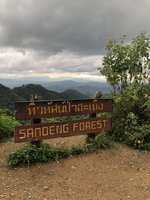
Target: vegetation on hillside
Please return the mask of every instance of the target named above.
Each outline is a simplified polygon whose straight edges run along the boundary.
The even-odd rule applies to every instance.
[[[14,102],[16,101],[20,101],[24,100],[23,98],[15,93],[9,88],[1,84],[0,85],[0,108],[10,109],[13,110],[14,108]]]
[[[69,89],[61,93],[60,94],[63,99],[87,99],[88,97],[86,95],[82,94],[79,92],[75,90]]]
[[[26,100],[30,101],[31,95],[36,95],[41,96],[42,99],[47,100],[51,99],[52,100],[57,99],[61,99],[61,95],[59,93],[52,91],[49,90],[40,85],[30,84],[26,84],[28,85],[23,85],[19,87],[17,87],[11,90],[13,91],[13,92],[19,96],[20,96]]]
[[[54,91],[49,90],[40,85],[32,84],[22,85],[22,86],[11,89],[1,84],[0,85],[0,108],[14,110],[14,103],[17,101],[28,101],[31,99],[31,95],[37,95],[41,97],[41,99],[46,100],[54,100],[73,99],[83,99],[87,98],[86,96],[74,90],[68,90],[62,93],[58,93]]]

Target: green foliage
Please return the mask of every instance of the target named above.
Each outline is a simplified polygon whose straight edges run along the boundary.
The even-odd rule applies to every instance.
[[[74,147],[73,145],[70,151],[71,155],[79,155],[83,153],[84,153],[84,148],[82,146],[78,145],[74,145]]]
[[[50,90],[49,90],[42,86],[41,85],[33,84],[22,85],[22,86],[11,89],[1,84],[0,85],[0,106],[1,108],[14,110],[14,103],[17,101],[28,101],[31,99],[31,95],[38,95],[41,99],[48,100],[54,100],[79,99],[83,99],[87,98],[86,96],[74,90],[68,90],[64,92],[60,93]]]
[[[125,40],[126,36],[122,35],[119,42],[118,42],[113,39],[109,39],[106,43],[106,50],[107,52],[105,57],[104,55],[103,64],[103,68],[99,68],[100,71],[102,75],[106,76],[107,80],[113,87],[115,91],[121,90],[128,85],[130,85],[134,82],[139,83],[143,83],[147,80],[149,79],[148,76],[148,71],[150,68],[150,60],[149,56],[150,48],[150,36],[148,36],[144,33],[141,33],[129,43],[125,43]]]
[[[56,160],[61,159],[62,158],[66,158],[70,156],[70,152],[69,149],[68,149],[64,147],[59,147],[56,152],[57,152],[55,159]],[[54,151],[55,151],[55,150],[54,149]],[[56,159],[56,158],[57,158],[58,159]]]
[[[14,108],[14,103],[15,101],[19,101],[23,100],[21,97],[14,93],[11,89],[7,87],[2,85],[1,83],[0,86],[0,108],[9,109],[13,110]]]
[[[128,141],[127,141],[128,143],[136,148],[144,150],[149,150],[150,152],[150,125],[139,125],[141,126],[137,126],[131,129],[129,133]]]
[[[132,145],[136,143],[136,147],[142,145],[138,145],[136,142],[139,138],[148,138],[146,139],[142,139],[143,143],[149,143],[150,141],[150,129],[146,127],[149,126],[150,112],[150,103],[149,98],[150,92],[150,85],[148,84],[144,85],[136,84],[131,84],[133,85],[127,87],[121,92],[113,94],[112,93],[112,97],[114,101],[113,122],[113,131],[112,133],[115,138],[119,141],[124,141]]]
[[[13,133],[14,127],[18,125],[19,123],[16,121],[15,120],[13,117],[9,116],[8,116],[5,114],[1,114],[0,117],[0,141],[3,141],[13,136]]]
[[[139,149],[145,149],[150,150],[150,86],[150,80],[149,76],[150,66],[150,36],[147,36],[146,33],[141,33],[129,43],[125,43],[125,35],[122,36],[120,42],[118,42],[112,39],[108,40],[106,44],[106,49],[107,53],[103,60],[103,68],[100,70],[102,74],[106,76],[108,82],[113,86],[114,90],[110,96],[113,100],[113,129],[111,134],[115,140],[119,141],[124,142]]]
[[[56,117],[46,118],[44,119],[43,117],[42,122],[45,123],[62,122],[68,121],[79,120],[85,118],[85,116],[81,115],[77,115],[73,116],[66,116]]]
[[[72,89],[69,89],[61,93],[59,94],[61,94],[61,98],[64,99],[74,99],[72,100],[77,99],[86,99],[87,97],[87,96],[77,91]]]
[[[12,117],[14,116],[14,112],[12,110],[6,109],[0,109],[0,115],[6,115]]]
[[[95,144],[97,149],[100,149],[105,148],[103,149],[108,148],[109,148],[113,146],[113,140],[105,133],[100,133],[102,134],[98,134],[95,138]]]
[[[15,167],[21,165],[30,165],[34,163],[41,162],[52,161],[56,161],[60,159],[69,157],[71,155],[78,155],[89,152],[92,152],[98,149],[109,147],[113,146],[112,145],[112,141],[104,134],[101,136],[100,137],[98,134],[93,143],[89,144],[86,144],[82,146],[79,145],[73,146],[69,149],[62,147],[56,148],[46,143],[41,142],[39,147],[31,143],[26,144],[24,147],[18,149],[14,152],[9,153],[7,156],[7,162],[8,166],[13,167]]]
[[[41,142],[40,147],[35,146],[37,145],[33,145],[30,143],[26,144],[25,146],[19,149],[18,149],[14,152],[9,153],[7,157],[7,161],[8,165],[9,166],[13,167],[18,166],[22,164],[25,164],[30,165],[37,162],[45,162],[51,160],[55,160],[55,161],[61,158],[64,158],[69,156],[70,155],[69,150],[63,147],[56,149],[48,144]]]
[[[92,152],[98,149],[102,149],[109,148],[113,146],[113,141],[112,139],[107,133],[103,132],[98,134],[94,137],[90,139],[92,140],[90,141],[89,141],[90,143],[87,143],[84,147],[84,151],[87,152]],[[88,142],[88,140],[86,141]]]
[[[93,143],[89,143],[84,146],[84,152],[86,153],[95,151],[97,148],[96,147],[95,140]]]
[[[59,99],[61,98],[61,95],[59,93],[52,91],[49,90],[40,85],[36,84],[26,84],[28,85],[23,85],[19,87],[17,87],[11,90],[14,92],[14,93],[26,100],[30,100],[32,94],[33,95],[37,95],[41,97],[41,98],[45,100],[49,100],[50,98],[50,100]]]
[[[150,142],[150,127],[149,123],[150,115],[150,84],[135,84],[135,83],[125,88],[120,92],[111,94],[111,99],[112,97],[114,102],[113,119],[113,127],[112,136],[118,141],[124,142],[136,148],[149,150]]]

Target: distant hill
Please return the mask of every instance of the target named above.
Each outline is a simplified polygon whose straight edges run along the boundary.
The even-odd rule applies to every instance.
[[[66,90],[68,89],[64,89],[66,88],[61,86],[62,85],[54,85],[48,86],[47,84],[43,84],[44,87],[50,90],[52,90],[59,93],[64,92]]]
[[[15,87],[14,89],[11,89],[1,84],[0,85],[0,108],[3,108],[14,109],[14,103],[17,101],[29,101],[31,97],[31,95],[36,95],[41,96],[43,100],[54,100],[73,99],[84,99],[88,97],[84,95],[77,91],[73,90],[68,90],[61,93],[58,93],[47,89],[40,85],[33,84],[23,85],[19,87]]]
[[[84,85],[81,85],[77,87],[73,87],[73,89],[79,92],[83,91],[82,92],[83,94],[87,96],[92,98],[95,94],[97,91],[101,91],[103,95],[104,94],[108,93],[108,91],[109,91],[107,87],[107,90],[105,86],[103,87],[99,85],[99,86]]]
[[[65,91],[61,93],[60,93],[62,98],[65,99],[87,99],[88,97],[86,95],[82,94],[79,92],[75,90],[69,89]]]
[[[111,89],[112,89],[110,85],[106,82],[102,81],[95,81],[78,79],[64,80],[57,79],[46,77],[29,77],[27,78],[23,77],[25,78],[10,79],[6,79],[0,78],[0,83],[10,88],[19,87],[23,85],[32,84],[40,85],[46,88],[46,89],[60,93],[61,92],[63,92],[69,89],[76,90],[81,93],[87,96],[92,97],[95,93],[96,91],[100,90],[104,95],[110,93]]]
[[[45,100],[49,100],[49,99],[53,100],[66,99],[83,99],[88,97],[84,95],[77,91],[73,90],[67,90],[61,93],[55,92],[51,90],[49,90],[44,87],[40,85],[32,84],[27,84],[29,85],[24,85],[20,87],[15,87],[17,88],[12,89],[13,92],[19,96],[20,96],[24,99],[29,100],[31,98],[31,94],[40,96]]]
[[[1,84],[0,85],[0,108],[3,108],[14,109],[14,102],[16,101],[20,101],[24,100],[22,97],[16,94],[9,88]]]
[[[63,91],[71,89],[71,90],[75,90],[85,95],[86,96],[90,97],[94,96],[95,92],[100,90],[103,94],[107,94],[110,93],[111,89],[111,87],[108,83],[104,82],[89,81],[85,82],[86,81],[80,82],[69,80],[65,80],[67,81],[59,81],[55,82],[43,83],[44,87],[46,87],[48,89],[54,90],[58,92],[63,92]]]
[[[61,95],[59,93],[52,91],[49,90],[40,85],[33,84],[29,84],[27,85],[23,85],[20,87],[15,87],[12,91],[19,96],[20,96],[24,99],[28,101],[29,99],[30,101],[31,95],[36,95],[40,96],[45,100],[53,99],[51,100],[57,99],[61,99]]]

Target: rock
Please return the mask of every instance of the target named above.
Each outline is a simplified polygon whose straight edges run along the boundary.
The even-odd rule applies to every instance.
[[[44,191],[46,191],[50,188],[48,186],[44,186]]]
[[[72,169],[76,169],[78,167],[72,166],[71,167]]]

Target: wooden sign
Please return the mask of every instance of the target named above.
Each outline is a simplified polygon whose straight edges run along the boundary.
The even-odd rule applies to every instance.
[[[19,126],[15,128],[15,142],[38,141],[39,140],[49,139],[53,138],[64,137],[80,135],[90,133],[96,133],[104,131],[110,131],[111,129],[111,118],[88,118],[86,119],[78,120],[74,121],[64,122],[39,124],[35,124],[23,126]]]
[[[15,105],[15,110],[16,110],[15,114],[15,118],[18,120],[29,119],[42,118],[46,118],[60,116],[64,116],[86,114],[102,112],[112,112],[112,100],[110,99],[89,99],[85,100],[78,100],[58,101],[45,101],[25,102],[16,102]]]

